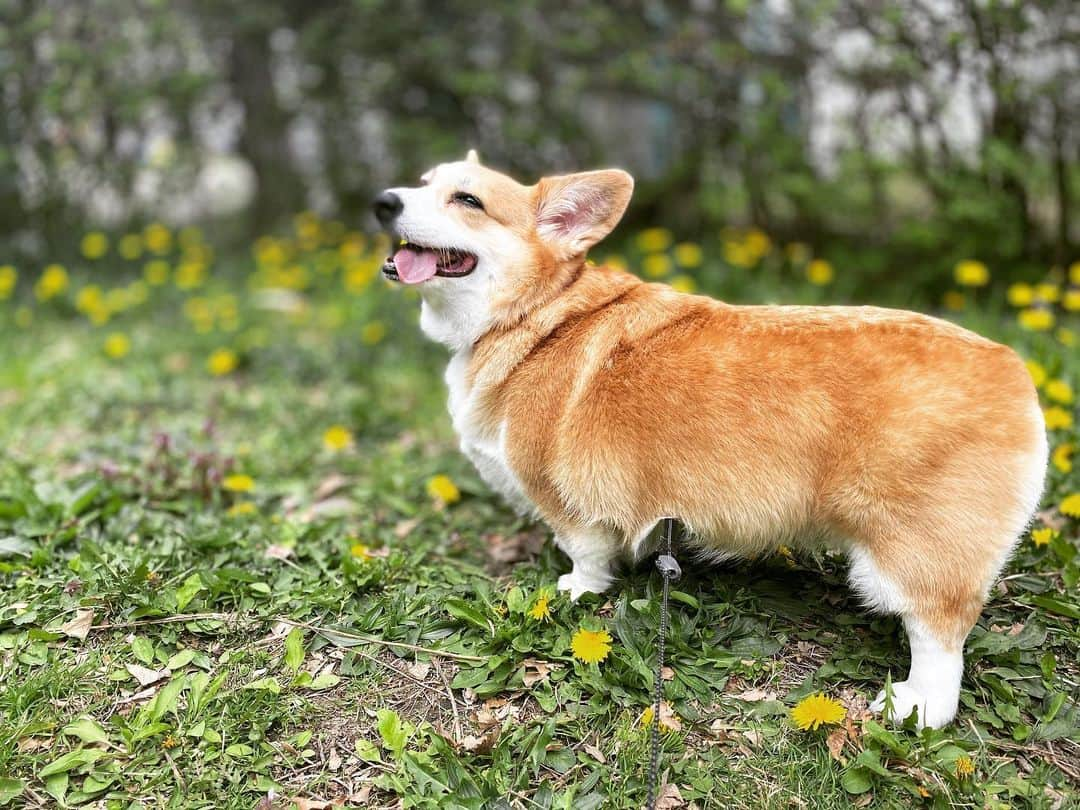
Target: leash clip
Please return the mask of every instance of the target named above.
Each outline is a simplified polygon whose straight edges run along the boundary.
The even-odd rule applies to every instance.
[[[681,576],[681,568],[673,556],[666,554],[660,554],[656,561],[656,565],[662,575],[666,580],[677,581]]]

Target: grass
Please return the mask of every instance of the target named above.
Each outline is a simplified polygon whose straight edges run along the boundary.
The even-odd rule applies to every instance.
[[[643,801],[648,738],[640,717],[649,702],[659,584],[649,562],[624,574],[611,594],[570,604],[553,589],[568,564],[537,527],[502,507],[459,454],[445,412],[441,351],[418,338],[415,299],[374,279],[379,254],[349,241],[323,250],[306,219],[298,241],[261,241],[255,254],[215,263],[190,232],[182,250],[167,256],[172,280],[137,281],[144,260],[78,261],[62,289],[34,304],[27,275],[16,299],[0,306],[0,805],[201,808],[322,806],[637,808]],[[1043,546],[1025,538],[970,639],[959,722],[939,732],[884,728],[864,711],[884,679],[904,677],[907,657],[896,620],[864,613],[847,588],[842,559],[793,555],[687,573],[674,594],[666,694],[674,716],[663,738],[668,807],[1068,807],[1077,803],[1080,767],[1077,522],[1053,508],[1080,485],[1060,450],[1040,524],[1055,529]],[[750,270],[709,263],[677,277],[733,300],[823,301],[862,296],[844,267],[830,286],[815,287],[774,250]],[[1021,331],[995,291],[969,291],[961,322],[1010,343],[1076,389],[1080,367],[1067,335]],[[847,706],[845,724],[811,733],[795,730],[788,713],[799,698],[821,691]],[[583,664],[569,653],[578,628],[609,631],[612,651],[600,664]],[[1074,427],[1053,430],[1054,446],[1077,442]],[[543,593],[552,597],[547,620],[529,615]],[[102,294],[79,294],[93,280]],[[902,290],[877,295],[896,302]]]

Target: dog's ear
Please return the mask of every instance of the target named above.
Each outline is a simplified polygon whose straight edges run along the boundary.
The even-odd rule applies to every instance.
[[[476,164],[480,165],[480,159],[476,150],[471,148],[470,148],[467,153],[465,160],[465,162]]]
[[[563,259],[581,255],[611,232],[623,215],[632,194],[634,182],[629,174],[621,170],[611,169],[545,178],[537,184],[537,232]]]

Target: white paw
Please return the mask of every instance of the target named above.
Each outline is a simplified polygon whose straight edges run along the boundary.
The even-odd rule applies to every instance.
[[[607,579],[599,577],[590,577],[575,571],[559,576],[557,587],[559,591],[569,591],[571,601],[576,601],[585,593],[602,593],[607,587],[609,583]]]
[[[940,728],[952,721],[956,712],[956,703],[951,701],[935,701],[924,696],[905,682],[892,683],[892,712],[885,717],[888,721],[899,724],[909,716],[913,710],[917,710],[916,728],[920,730],[925,727]],[[869,707],[872,712],[885,713],[885,691],[881,690]]]
[[[891,685],[892,696],[891,701],[891,711],[885,719],[894,723],[902,723],[911,713],[913,709],[918,709],[918,714],[916,721],[917,728],[921,728],[925,725],[923,721],[926,713],[926,699],[904,682],[896,682]],[[869,707],[872,712],[884,713],[886,709],[886,692],[882,689]]]

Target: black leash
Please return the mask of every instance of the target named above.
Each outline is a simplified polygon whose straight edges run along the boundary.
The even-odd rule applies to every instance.
[[[650,742],[651,748],[648,775],[648,790],[646,806],[649,810],[655,810],[659,775],[659,766],[660,744],[659,728],[662,697],[662,678],[665,656],[665,646],[669,615],[668,609],[670,584],[681,577],[681,570],[672,553],[673,518],[665,518],[664,530],[666,546],[666,553],[659,555],[656,564],[663,578],[663,588],[660,612],[660,620],[653,714],[650,726]]]

